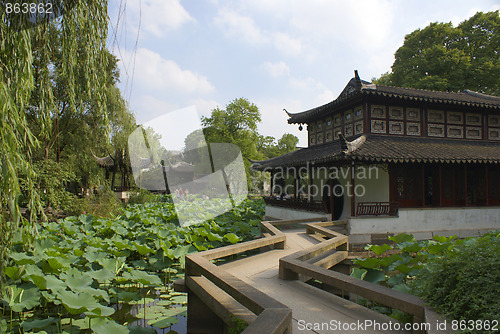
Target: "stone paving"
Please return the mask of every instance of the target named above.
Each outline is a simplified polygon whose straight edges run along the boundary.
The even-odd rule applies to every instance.
[[[285,281],[278,278],[279,259],[286,256],[319,243],[317,239],[305,233],[304,229],[283,230],[287,238],[285,250],[273,250],[222,265],[221,267],[228,272],[274,298],[292,309],[293,321],[293,333],[410,333],[405,331],[381,330],[385,328],[389,328],[389,322],[395,322],[395,320],[345,299],[319,289],[300,281]],[[378,323],[380,330],[376,330],[373,326],[365,326],[371,323]],[[349,326],[346,331],[345,326]]]

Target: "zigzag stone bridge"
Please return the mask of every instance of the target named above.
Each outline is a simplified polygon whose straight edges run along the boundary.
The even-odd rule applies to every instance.
[[[434,328],[438,319],[436,314],[424,306],[423,301],[417,297],[354,278],[347,275],[350,269],[348,263],[348,237],[338,232],[344,228],[345,221],[326,222],[321,218],[281,221],[266,221],[261,223],[262,238],[251,241],[186,256],[186,279],[175,283],[176,290],[188,292],[188,333],[228,333],[231,328],[245,328],[243,333],[411,333],[442,333],[432,328],[405,330],[404,325],[391,318],[364,307],[355,302],[357,297],[363,297],[379,304],[399,309],[412,315],[414,323],[428,323]],[[244,253],[246,255],[236,260],[217,265],[217,260]],[[305,283],[312,279],[316,284]]]

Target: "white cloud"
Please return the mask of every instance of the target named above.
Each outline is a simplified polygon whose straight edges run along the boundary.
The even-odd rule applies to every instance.
[[[299,146],[307,146],[307,131],[299,131],[296,124],[291,125],[287,123],[288,117],[286,113],[283,110],[284,107],[288,112],[293,113],[299,112],[304,110],[300,101],[288,98],[289,99],[280,100],[272,99],[256,100],[255,102],[259,107],[262,117],[262,121],[259,125],[259,132],[265,136],[272,136],[277,139],[281,138],[282,135],[286,133],[291,133],[299,138]]]
[[[128,52],[122,52],[122,60],[120,66],[127,66],[129,76],[131,76],[133,67],[133,84],[138,86],[145,90],[162,91],[167,94],[169,93],[192,94],[207,94],[213,92],[214,88],[206,77],[188,70],[182,69],[178,64],[171,60],[165,59],[158,53],[144,48],[139,48],[135,54]]]
[[[276,49],[286,54],[291,56],[298,55],[302,50],[302,44],[300,40],[296,38],[292,38],[289,34],[286,34],[281,32],[277,32],[272,34],[272,42]]]
[[[131,102],[131,109],[135,113],[138,124],[143,124],[149,121],[166,113],[171,112],[180,108],[180,106],[152,96],[152,95],[145,94],[137,96]]]
[[[165,33],[179,28],[186,23],[194,20],[193,18],[180,3],[180,0],[134,0],[130,1],[122,0],[115,0],[112,6],[111,22],[121,22],[121,24],[126,24],[126,29],[130,30],[132,33],[137,34],[140,22],[140,36],[151,34],[155,37],[162,37]],[[117,20],[119,7],[121,8],[120,21]]]
[[[215,23],[222,28],[222,29],[228,36],[235,37],[242,39],[250,43],[255,44],[266,43],[266,37],[262,33],[260,29],[250,17],[243,16],[232,10],[225,9],[221,9],[218,13],[214,20]]]
[[[302,51],[302,44],[300,40],[280,31],[269,31],[261,28],[251,17],[243,15],[234,10],[222,8],[214,19],[214,23],[222,29],[227,36],[242,40],[253,45],[271,45],[276,49],[281,52],[288,55],[296,55]]]
[[[223,104],[222,104],[217,101],[210,99],[205,99],[197,98],[199,99],[189,100],[190,104],[194,105],[199,115],[202,116],[208,117],[210,116],[213,109],[223,106]]]
[[[281,61],[274,63],[267,61],[262,65],[265,71],[269,73],[272,77],[277,77],[285,75],[289,75],[290,71],[289,67],[285,62]]]

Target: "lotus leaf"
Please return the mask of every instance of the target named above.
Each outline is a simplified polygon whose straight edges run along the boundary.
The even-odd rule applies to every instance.
[[[91,326],[94,333],[99,334],[128,334],[130,330],[126,327],[115,322],[115,321],[104,318],[97,318],[92,321],[92,326]]]
[[[147,285],[161,285],[161,281],[159,277],[158,276],[149,274],[143,271],[132,269],[131,268],[130,273],[130,274],[133,280],[142,284]]]
[[[363,280],[367,281],[371,283],[377,283],[377,282],[385,280],[385,273],[382,271],[381,270],[369,269],[363,279]]]
[[[85,273],[85,275],[86,275],[100,283],[106,283],[110,281],[116,277],[115,273],[105,268],[104,268],[94,271],[92,270]]]
[[[37,260],[38,260],[36,257],[27,255],[28,254],[23,253],[11,252],[9,255],[9,257],[13,259],[16,263],[18,265],[32,264],[36,264]]]
[[[174,304],[181,304],[183,305],[187,304],[187,295],[184,294],[182,295],[175,296],[170,299]]]
[[[39,289],[35,287],[30,287],[26,289],[12,285],[13,286],[7,286],[1,300],[8,304],[12,311],[17,312],[21,312],[25,310],[29,310],[36,306],[40,305],[40,299],[41,295]]]
[[[179,322],[179,319],[175,317],[164,317],[166,318],[158,319],[155,321],[149,321],[148,324],[154,327],[161,328],[161,329],[169,327]]]
[[[154,250],[146,245],[142,245],[136,242],[131,242],[132,246],[133,244],[137,250],[141,255],[144,255],[155,252],[154,251]]]
[[[46,319],[37,319],[33,320],[25,321],[22,322],[21,327],[26,331],[32,330],[35,329],[43,329],[47,327],[57,323],[58,319],[50,317]]]
[[[153,328],[149,328],[137,326],[128,326],[128,328],[130,332],[130,334],[156,334],[157,332]]]
[[[352,272],[350,276],[357,278],[362,280],[366,274],[367,272],[367,270],[366,269],[358,268],[354,267]]]
[[[25,266],[21,266],[19,267],[6,267],[4,270],[5,274],[14,281],[18,280],[19,279],[25,274],[26,270],[25,271]]]
[[[229,234],[225,234],[224,237],[226,239],[231,243],[234,244],[242,240],[236,235],[233,233],[227,233]]]

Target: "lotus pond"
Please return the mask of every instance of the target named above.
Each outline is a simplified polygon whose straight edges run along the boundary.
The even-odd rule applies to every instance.
[[[168,196],[160,196],[157,202],[131,206],[125,209],[120,216],[104,219],[86,215],[65,218],[56,222],[38,223],[38,235],[34,242],[28,242],[19,234],[14,241],[14,247],[5,271],[7,278],[1,297],[0,332],[26,333],[31,332],[62,333],[176,333],[186,331],[176,324],[186,316],[187,295],[173,291],[172,282],[183,276],[185,255],[250,239],[259,234],[259,224],[264,213],[264,201],[248,199],[231,211],[201,224],[189,226],[179,226],[174,207]],[[211,205],[218,206],[213,201],[208,204],[193,198],[193,210],[209,210]]]

